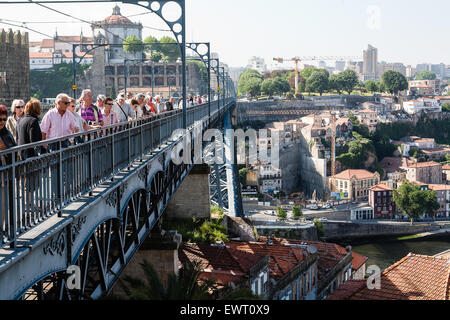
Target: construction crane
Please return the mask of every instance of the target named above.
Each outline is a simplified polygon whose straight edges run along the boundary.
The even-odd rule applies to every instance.
[[[359,57],[352,57],[332,56],[306,56],[302,57],[295,57],[290,59],[280,58],[273,58],[273,60],[279,62],[279,63],[290,62],[295,62],[295,93],[298,94],[299,92],[299,88],[298,84],[299,80],[299,62],[305,61],[328,60],[354,60],[358,59],[361,60],[361,58]]]

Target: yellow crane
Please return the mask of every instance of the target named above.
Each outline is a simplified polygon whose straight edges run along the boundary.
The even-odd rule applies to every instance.
[[[322,60],[320,61],[329,60],[353,60],[360,59],[360,57],[353,57],[331,56],[305,56],[303,57],[295,57],[290,59],[280,58],[273,58],[273,60],[279,62],[279,63],[290,62],[294,62],[295,64],[295,93],[298,94],[299,92],[298,81],[299,83],[299,62],[306,61],[311,61]]]

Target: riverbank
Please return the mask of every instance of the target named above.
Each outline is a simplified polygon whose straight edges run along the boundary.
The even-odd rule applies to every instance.
[[[364,243],[362,242],[338,243],[341,245],[351,245],[353,251],[368,257],[367,266],[376,265],[382,270],[390,266],[411,253],[433,256],[446,250],[450,249],[450,234],[437,234],[435,235],[431,235],[425,238],[418,238],[406,240],[399,240],[395,237],[389,238],[368,238]]]

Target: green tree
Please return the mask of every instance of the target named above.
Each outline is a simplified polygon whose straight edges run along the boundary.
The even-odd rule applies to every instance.
[[[153,52],[159,52],[161,47],[159,41],[156,37],[150,36],[149,36],[145,38],[143,42],[145,44],[146,50],[146,51]]]
[[[277,216],[281,221],[285,221],[287,218],[287,214],[285,210],[281,207],[279,207],[281,206],[277,207]]]
[[[318,71],[314,71],[311,75],[307,80],[306,85],[306,91],[311,92],[317,92],[322,96],[323,92],[327,91],[328,89],[328,77],[324,72]]]
[[[30,70],[31,96],[38,95],[42,98],[56,97],[60,93],[64,93],[71,94],[73,81],[73,70],[72,64],[63,63],[52,66],[54,67],[49,70]],[[77,73],[78,77],[82,77],[85,71],[90,68],[90,65],[77,64]]]
[[[258,71],[250,69],[246,69],[240,76],[238,82],[238,91],[239,95],[246,94],[250,94],[251,96],[255,96],[260,94],[261,90],[261,85],[263,81],[263,77]]]
[[[422,71],[416,75],[416,80],[435,80],[436,78],[436,74],[434,72],[430,71]]]
[[[309,68],[304,68],[304,69],[300,71],[300,76],[304,78],[304,79],[308,79],[312,74],[313,72],[317,71],[317,68],[313,67],[307,67]]]
[[[289,82],[285,79],[281,77],[278,77],[273,80],[273,85],[274,93],[279,94],[283,94],[289,92],[291,88],[290,87]]]
[[[123,47],[125,52],[131,53],[135,54],[133,53],[143,52],[144,50],[144,46],[142,40],[135,36],[128,36],[123,42]]]
[[[405,77],[400,73],[396,71],[392,70],[387,70],[389,71],[384,72],[382,76],[382,81],[386,88],[389,93],[393,94],[398,95],[399,92],[407,89],[408,87],[408,83]]]
[[[343,83],[341,77],[338,76],[340,75],[334,74],[329,76],[329,90],[335,90],[340,96],[344,88]]]
[[[265,79],[261,84],[261,92],[270,96],[274,96],[273,95],[275,92],[274,82],[273,79],[269,78],[267,79]]]
[[[317,234],[318,238],[320,238],[324,236],[324,230],[323,225],[321,221],[319,219],[315,218],[314,220],[314,224],[316,228],[317,232]]]
[[[374,93],[379,91],[379,88],[376,82],[372,80],[369,80],[365,82],[365,87],[368,92]]]
[[[358,83],[358,77],[355,71],[351,70],[348,69],[338,74],[338,76],[341,82],[342,83],[343,91],[347,91],[349,95],[350,95]]]
[[[420,190],[420,187],[409,182],[405,180],[402,184],[398,189],[399,190],[394,190],[393,196],[393,200],[396,204],[398,209],[399,209],[410,218],[412,226],[415,219],[417,219],[425,213],[432,215],[434,215],[434,212],[440,208],[440,206],[437,200],[435,191],[425,190]]]
[[[450,112],[450,103],[446,102],[447,103],[443,103],[442,106],[442,111],[445,112]]]
[[[239,175],[240,181],[242,185],[246,185],[247,180],[246,175],[247,177],[248,170],[247,168],[243,168],[239,170]]]
[[[299,220],[303,215],[303,214],[302,210],[300,206],[294,206],[293,209],[293,216],[294,220]]]
[[[210,292],[218,288],[214,280],[207,280],[205,281],[198,279],[202,271],[201,264],[197,262],[191,263],[185,263],[179,271],[178,275],[170,274],[167,280],[167,289],[163,286],[162,281],[154,268],[148,261],[144,260],[140,265],[145,275],[145,279],[130,277],[132,276],[125,276],[123,281],[119,281],[130,300],[207,300],[212,299]]]
[[[155,63],[157,63],[163,59],[163,57],[162,53],[158,52],[152,52],[150,58],[151,61]]]
[[[178,44],[175,39],[172,38],[168,36],[163,36],[159,41],[159,51],[166,57],[169,62],[175,62],[179,57],[180,59],[180,54]]]

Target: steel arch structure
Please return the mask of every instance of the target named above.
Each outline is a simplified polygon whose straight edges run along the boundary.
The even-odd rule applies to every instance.
[[[183,142],[183,136],[176,139],[163,142],[156,150],[145,156],[135,158],[132,164],[124,166],[122,171],[117,172],[113,180],[104,181],[98,188],[108,190],[105,194],[94,188],[92,197],[82,198],[77,203],[87,202],[82,206],[73,204],[77,209],[71,209],[70,205],[64,209],[60,217],[62,225],[57,223],[52,231],[47,229],[42,240],[31,244],[33,250],[28,251],[31,260],[26,260],[27,256],[18,254],[25,262],[14,265],[23,268],[31,267],[41,260],[45,266],[42,273],[35,269],[27,281],[16,284],[22,288],[11,290],[17,293],[11,298],[20,299],[58,299],[78,300],[99,298],[111,290],[119,276],[147,236],[157,224],[170,200],[192,168],[193,164],[174,164],[171,159],[172,152]],[[219,113],[216,102],[212,119],[207,118],[207,105],[202,105],[201,122],[191,122],[190,132],[199,128],[203,131],[220,123],[224,113]],[[69,289],[67,285],[70,281],[70,275],[66,271],[69,265],[78,267],[80,271],[80,288]],[[0,298],[6,299],[4,284],[9,282],[4,273],[6,267],[18,277],[17,269],[13,270],[13,266],[0,264]],[[194,158],[194,136],[191,135],[191,154]],[[22,250],[24,243],[18,239],[18,250]],[[234,103],[230,99],[226,109],[234,107]],[[54,216],[48,220],[59,218]]]

